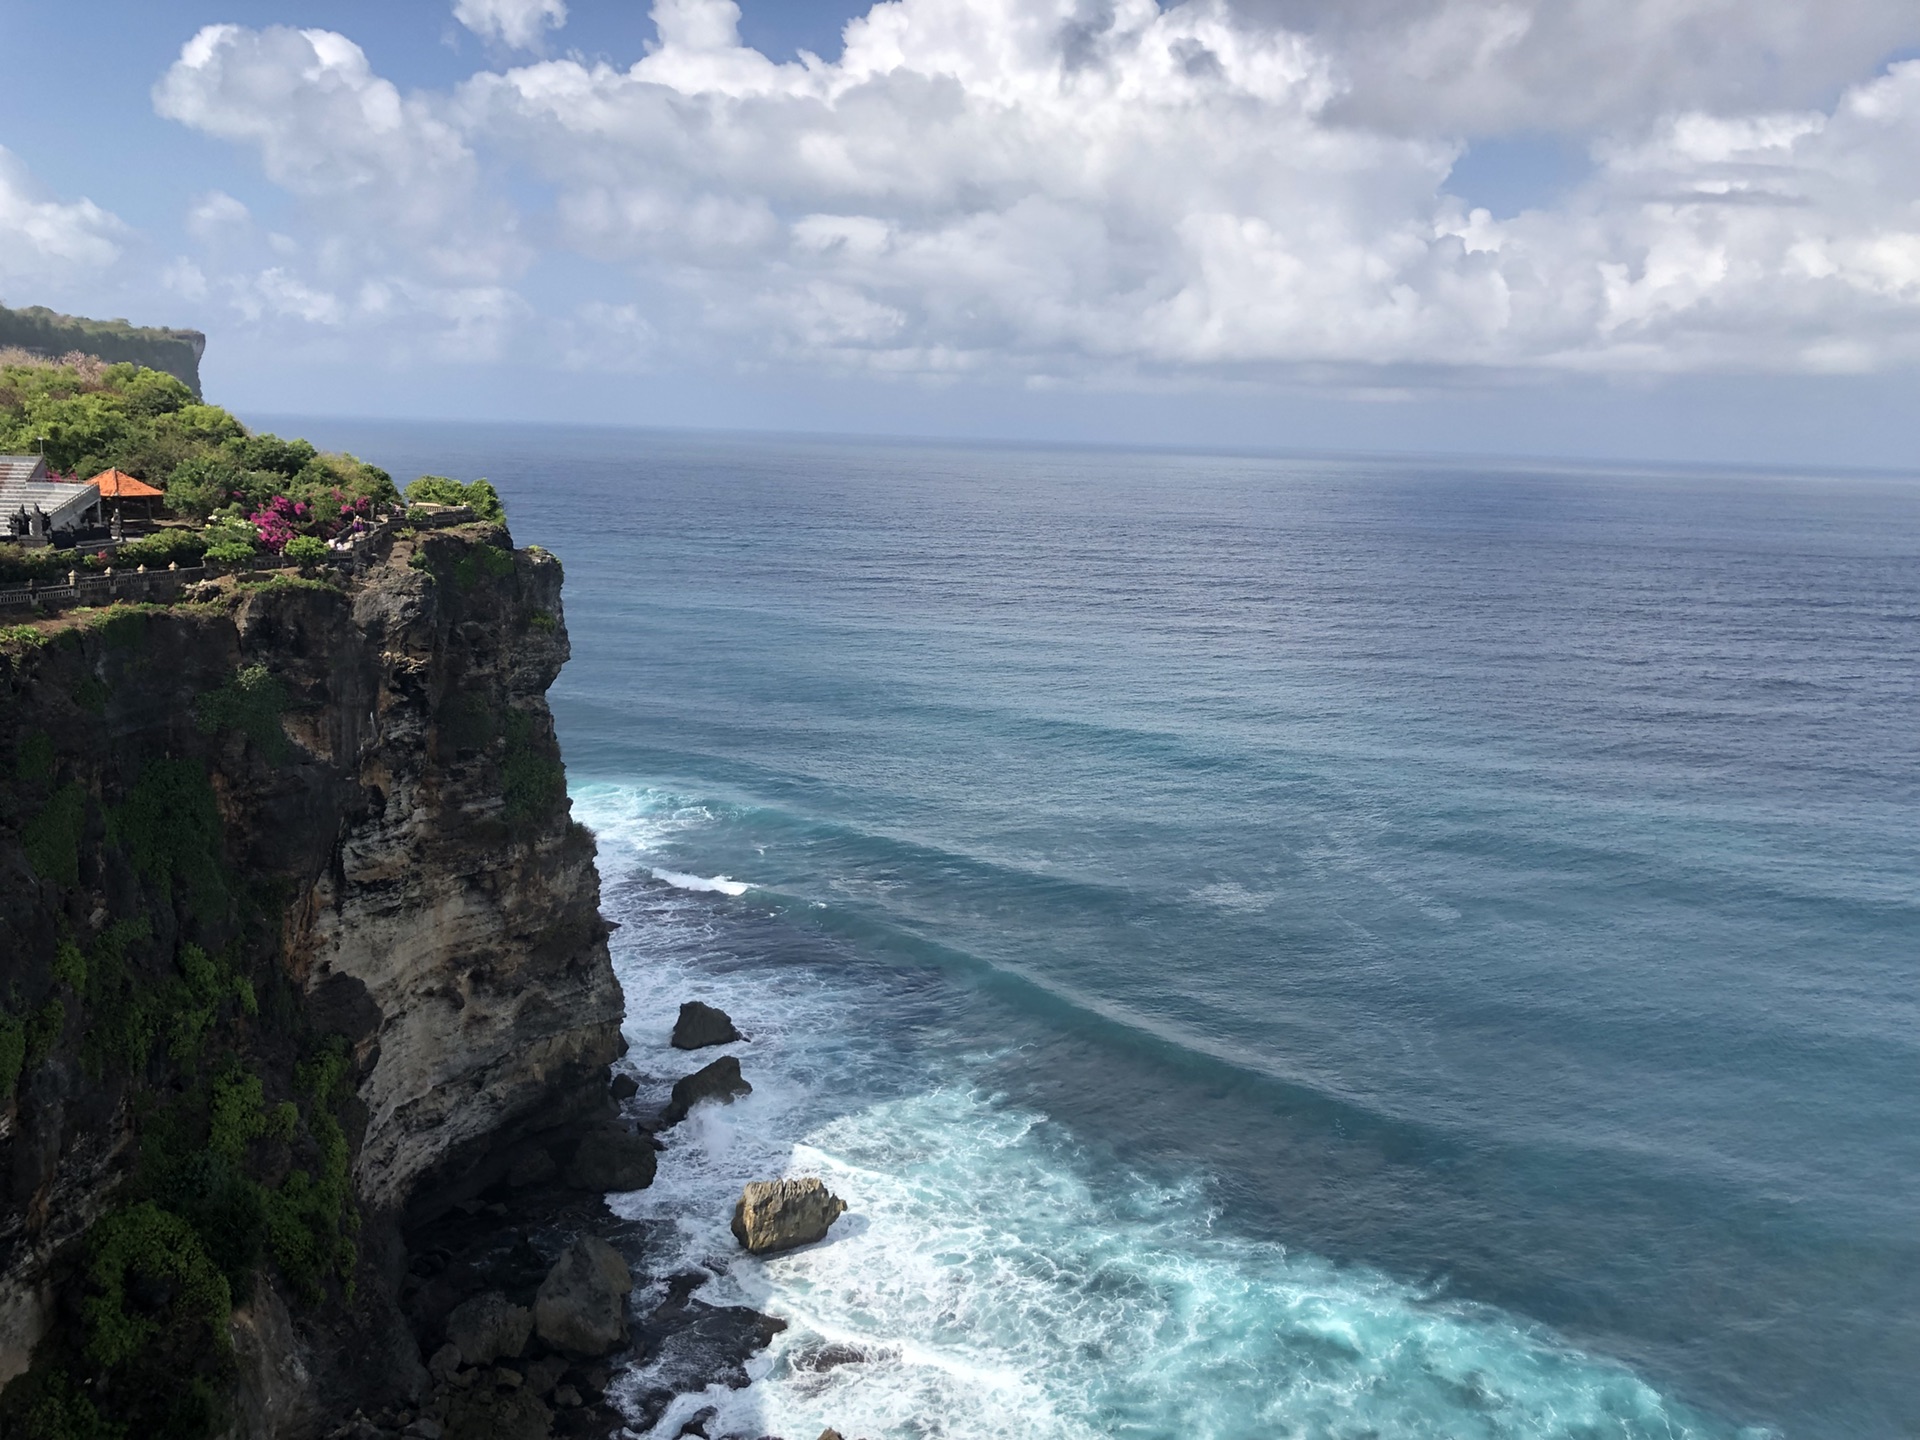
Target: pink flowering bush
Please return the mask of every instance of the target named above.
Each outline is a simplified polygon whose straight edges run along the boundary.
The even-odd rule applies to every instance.
[[[245,517],[255,528],[260,545],[275,554],[284,553],[289,542],[299,536],[309,536],[325,541],[348,535],[355,536],[365,533],[374,514],[372,498],[364,496],[349,496],[337,488],[332,491],[330,502],[298,500],[283,494],[276,495],[264,506]]]
[[[284,495],[276,495],[262,508],[246,517],[255,527],[259,542],[266,549],[276,554],[283,552],[287,543],[300,533],[299,524],[304,518],[308,507],[302,502],[297,502]]]

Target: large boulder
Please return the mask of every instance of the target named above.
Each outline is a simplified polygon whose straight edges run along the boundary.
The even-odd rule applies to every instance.
[[[634,1287],[627,1263],[610,1244],[593,1236],[576,1239],[558,1259],[539,1287],[533,1309],[534,1325],[541,1339],[555,1349],[582,1356],[606,1355],[626,1340],[625,1298]]]
[[[580,1143],[566,1174],[567,1183],[575,1188],[600,1192],[624,1192],[645,1188],[653,1183],[657,1165],[655,1148],[650,1136],[632,1133],[617,1125],[605,1125],[589,1130]]]
[[[475,1296],[459,1305],[449,1314],[446,1324],[447,1343],[458,1349],[461,1361],[468,1366],[490,1365],[496,1360],[518,1357],[523,1351],[533,1328],[533,1316],[525,1307],[513,1305],[501,1291],[489,1291]]]
[[[803,1179],[754,1182],[747,1183],[732,1217],[733,1234],[746,1249],[755,1254],[775,1254],[824,1239],[831,1225],[848,1207],[817,1178],[809,1177]]]
[[[695,1000],[682,1003],[670,1042],[677,1049],[691,1050],[733,1042],[742,1039],[730,1018],[724,1011]]]
[[[753,1088],[742,1076],[739,1060],[727,1055],[675,1083],[663,1119],[667,1125],[676,1124],[685,1117],[695,1103],[710,1099],[728,1103],[739,1096],[750,1094]]]

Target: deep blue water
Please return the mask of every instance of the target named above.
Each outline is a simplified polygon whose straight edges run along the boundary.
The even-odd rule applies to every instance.
[[[678,1221],[686,1260],[723,1259],[726,1199],[768,1167],[825,1174],[854,1210],[818,1252],[730,1266],[711,1288],[792,1320],[751,1391],[715,1398],[741,1433],[1094,1436],[1914,1436],[1920,1413],[1920,485],[1880,480],[825,443],[590,431],[305,423],[305,432],[394,469],[492,477],[507,497],[516,536],[562,556],[574,658],[553,693],[579,816],[597,830],[637,1069],[653,1086],[690,1067],[663,1047],[673,1006],[696,993],[726,1004],[753,1038],[738,1049],[756,1096],[676,1131],[659,1187],[615,1203]],[[830,1341],[873,1357],[821,1373],[807,1357]]]

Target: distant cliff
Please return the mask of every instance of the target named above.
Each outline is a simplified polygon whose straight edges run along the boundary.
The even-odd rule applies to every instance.
[[[568,656],[558,560],[513,546],[502,526],[471,525],[380,538],[362,575],[205,583],[191,604],[75,613],[35,630],[0,630],[0,1231],[0,1435],[315,1435],[360,1405],[423,1391],[428,1381],[401,1310],[402,1220],[485,1184],[512,1147],[606,1113],[607,1066],[620,1052],[621,999],[608,956],[590,834],[572,821],[545,693]]]
[[[0,349],[16,347],[50,358],[78,351],[111,363],[129,362],[176,376],[198,396],[202,395],[198,366],[206,348],[206,335],[194,330],[136,327],[121,319],[103,321],[65,315],[40,306],[15,310],[0,305]]]

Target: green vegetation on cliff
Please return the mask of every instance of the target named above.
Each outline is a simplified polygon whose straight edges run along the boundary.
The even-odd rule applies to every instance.
[[[45,363],[20,358],[0,365],[0,453],[44,452],[50,467],[84,479],[113,467],[164,490],[170,510],[203,518],[222,509],[258,510],[282,496],[297,504],[337,508],[343,499],[393,502],[398,496],[387,473],[350,455],[322,453],[307,441],[251,432],[226,409],[202,403],[175,377],[129,364]]]
[[[411,503],[424,502],[432,504],[465,505],[472,509],[476,519],[503,525],[506,519],[504,508],[496,489],[484,478],[467,484],[445,476],[422,475],[406,487],[405,498]]]
[[[207,339],[198,331],[134,326],[122,319],[104,321],[66,315],[38,306],[15,310],[0,305],[0,349],[19,348],[50,358],[76,353],[110,363],[130,363],[168,374],[182,382],[197,397],[201,390],[198,367]]]
[[[207,755],[116,755],[93,717],[53,733],[39,726],[0,736],[0,767],[10,776],[0,815],[39,887],[34,911],[15,909],[8,924],[21,944],[0,999],[0,1104],[42,1104],[73,1073],[124,1094],[133,1125],[129,1176],[76,1250],[76,1323],[49,1336],[29,1373],[0,1394],[0,1434],[39,1440],[133,1440],[134,1436],[209,1437],[226,1429],[234,1369],[227,1319],[268,1265],[311,1307],[349,1302],[358,1261],[348,1133],[341,1111],[354,1102],[351,1057],[342,1040],[314,1032],[280,958],[282,902],[267,882],[234,869]],[[119,685],[152,668],[148,612],[132,611],[35,652],[36,682],[69,695],[102,670]],[[194,708],[208,746],[234,731],[248,737],[248,765],[281,759],[290,746],[278,722],[287,691],[262,665],[202,691]]]

